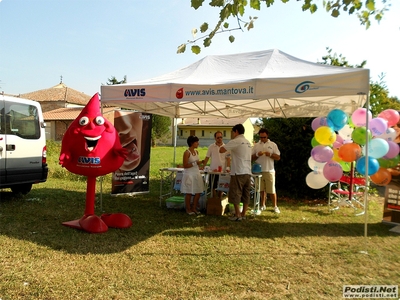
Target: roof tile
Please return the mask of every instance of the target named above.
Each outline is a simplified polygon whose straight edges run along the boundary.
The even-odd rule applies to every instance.
[[[92,97],[83,93],[68,87],[63,83],[61,83],[51,88],[44,89],[28,93],[22,94],[20,96],[27,99],[34,100],[40,102],[55,101],[53,102],[63,101],[67,103],[82,105],[86,105]]]

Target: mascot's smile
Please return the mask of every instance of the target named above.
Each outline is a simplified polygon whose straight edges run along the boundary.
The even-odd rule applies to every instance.
[[[100,136],[96,136],[98,137],[84,137],[86,141],[86,150],[91,151],[93,151],[97,145],[98,140],[102,137]]]

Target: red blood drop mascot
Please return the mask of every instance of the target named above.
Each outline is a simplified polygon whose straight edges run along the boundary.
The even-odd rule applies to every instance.
[[[80,219],[63,223],[63,225],[93,233],[100,233],[108,231],[108,227],[121,228],[127,228],[132,225],[132,221],[127,215],[120,213],[108,214],[104,214],[99,217],[94,214],[96,177],[105,175],[117,170],[123,163],[128,152],[121,146],[118,133],[112,124],[101,115],[99,97],[96,93],[84,108],[78,117],[71,124],[67,130],[63,138],[59,160],[60,165],[64,167],[69,171],[76,174],[82,175],[87,177],[86,207],[83,217]]]

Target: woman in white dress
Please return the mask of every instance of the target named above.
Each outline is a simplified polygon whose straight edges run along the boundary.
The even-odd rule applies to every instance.
[[[199,145],[199,139],[195,136],[188,136],[187,143],[189,147],[183,154],[183,164],[184,170],[181,185],[180,191],[185,194],[185,198],[186,212],[190,215],[201,214],[197,211],[197,207],[201,193],[204,192],[204,185],[202,176],[200,173],[199,164],[200,166],[204,161],[199,161],[199,157],[198,153],[196,149]],[[192,206],[191,203],[191,198],[193,194],[194,196]]]

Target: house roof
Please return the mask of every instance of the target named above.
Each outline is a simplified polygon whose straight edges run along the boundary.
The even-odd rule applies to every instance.
[[[229,127],[238,124],[243,124],[249,118],[233,118],[229,119],[223,118],[185,118],[177,125],[180,127],[188,126],[192,127],[195,126],[208,127],[212,127],[219,126],[217,127],[225,126]]]
[[[68,103],[82,105],[86,105],[92,97],[83,93],[68,87],[62,82],[48,89],[44,89],[28,93],[22,94],[20,96],[27,99],[34,100],[38,102],[52,101],[56,102],[61,101]]]
[[[45,112],[43,112],[43,116],[45,121],[57,121],[64,120],[66,121],[75,120],[78,116],[84,107],[72,107],[70,108],[60,108],[53,110]],[[107,113],[116,109],[115,107],[111,107],[107,108],[103,108],[103,114]]]

